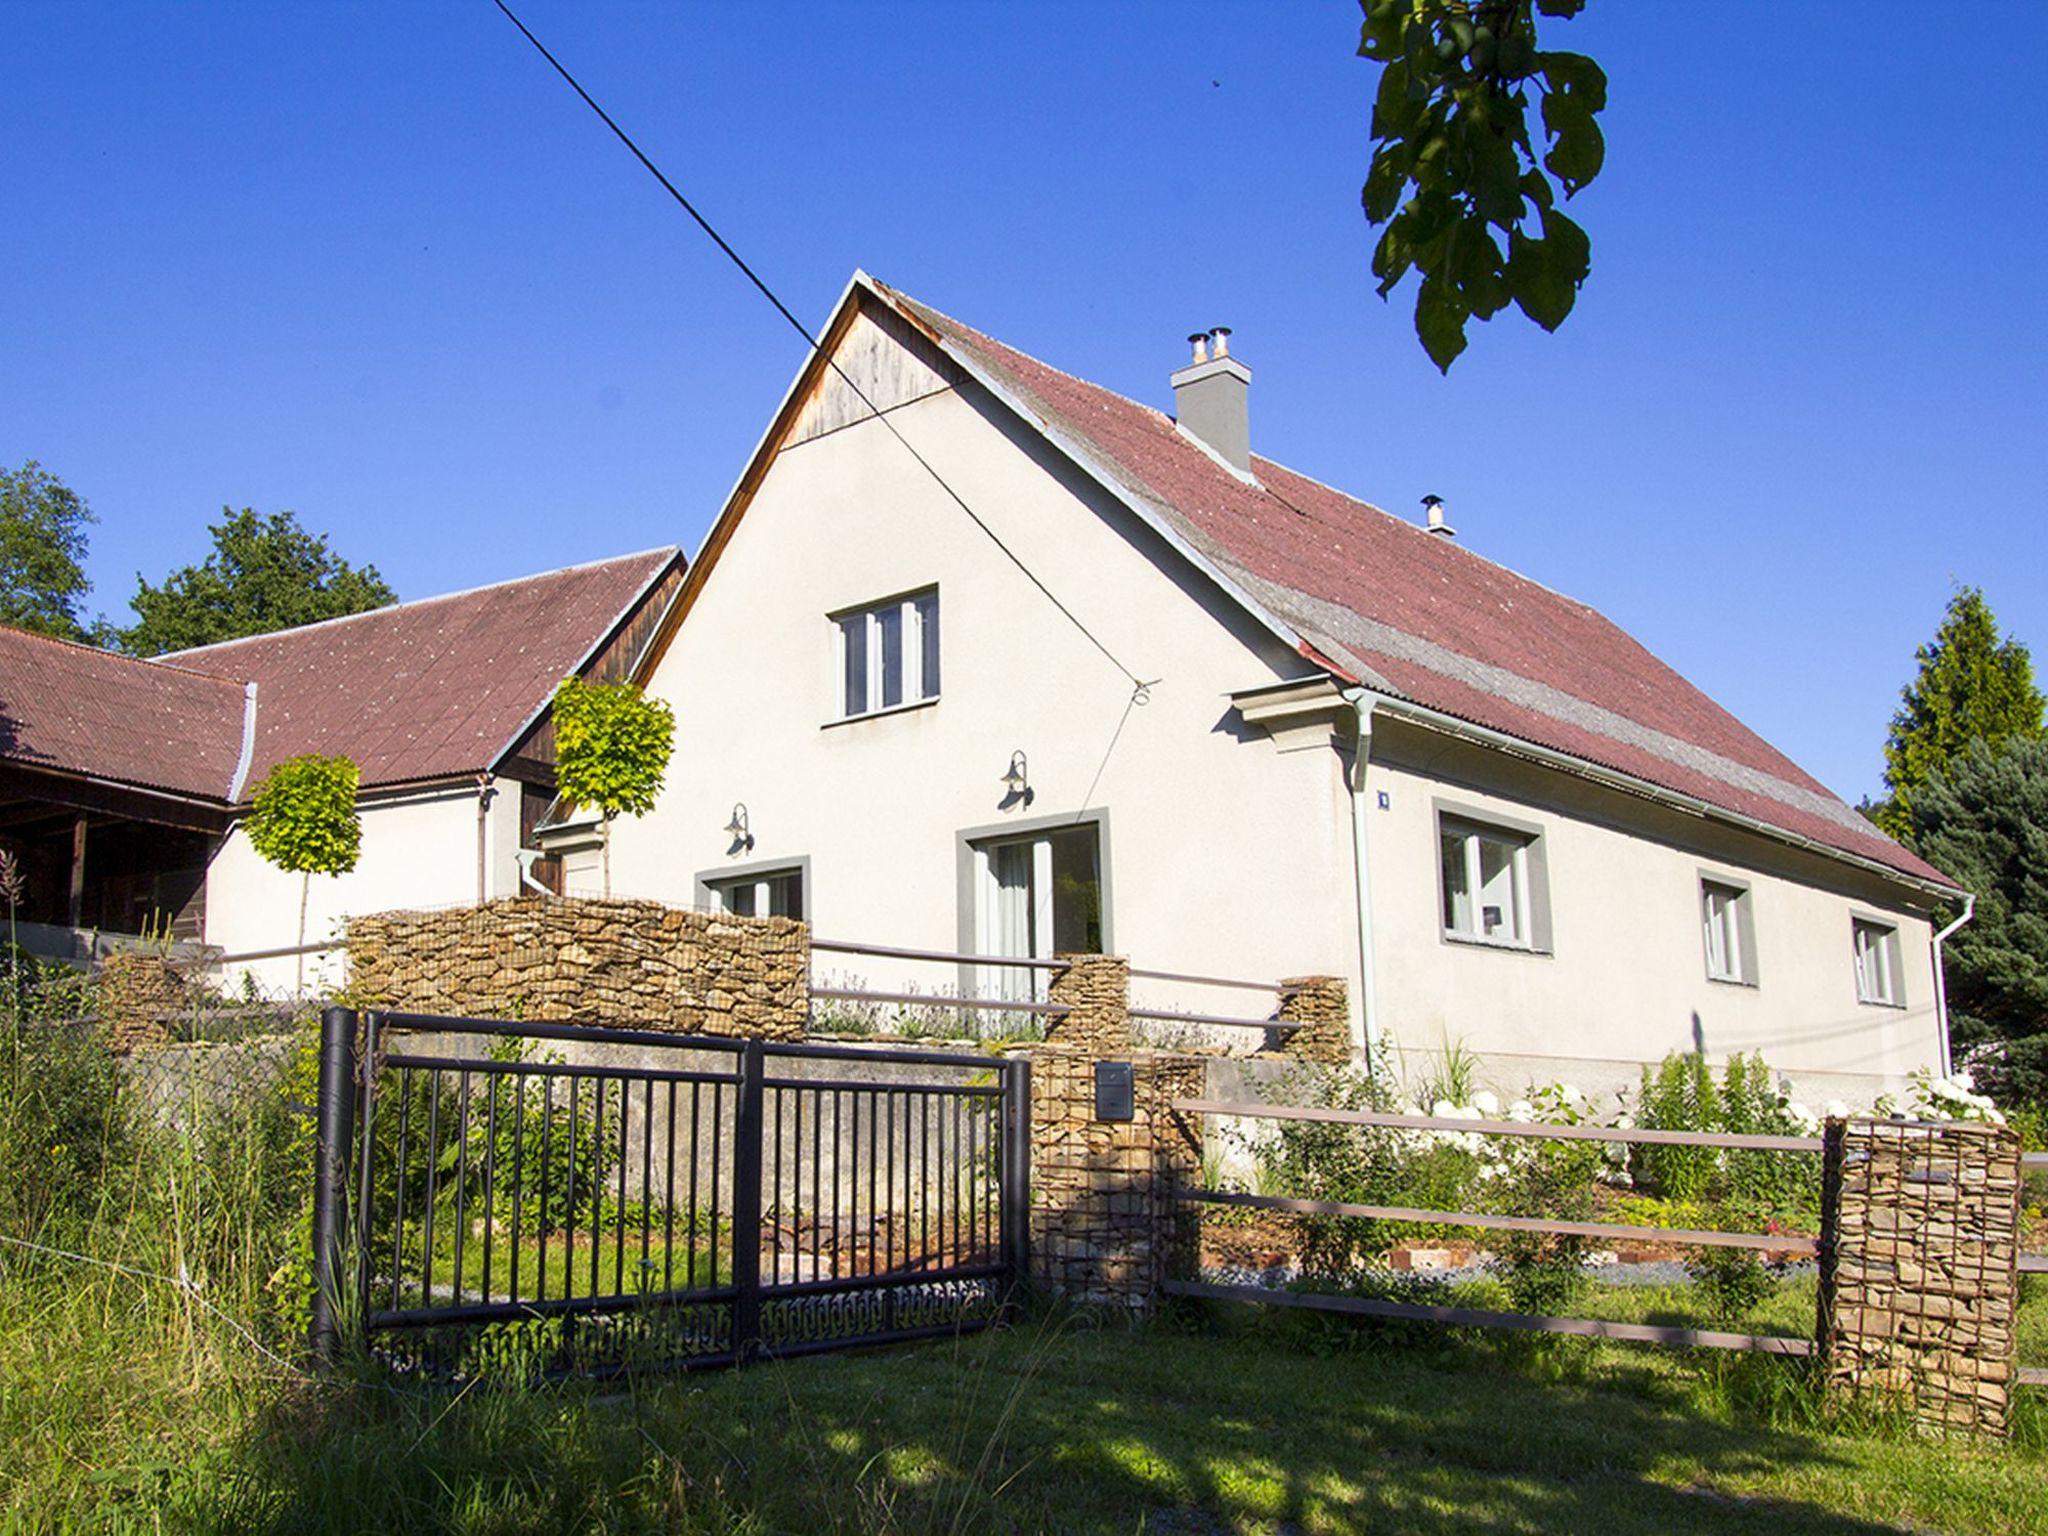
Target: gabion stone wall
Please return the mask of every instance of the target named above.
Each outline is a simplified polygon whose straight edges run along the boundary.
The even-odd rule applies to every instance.
[[[1283,1021],[1299,1022],[1303,1027],[1282,1034],[1281,1051],[1298,1058],[1336,1064],[1348,1063],[1353,1057],[1347,986],[1343,978],[1320,975],[1291,978],[1281,982],[1283,996],[1276,1016]]]
[[[1101,1054],[1128,1052],[1132,1045],[1132,1029],[1129,1014],[1129,960],[1120,957],[1089,954],[1061,954],[1057,958],[1066,964],[1066,970],[1054,972],[1047,989],[1048,1002],[1068,1007],[1068,1014],[1046,1018],[1046,1040]]]
[[[1823,1244],[1819,1338],[1830,1388],[1894,1400],[1929,1430],[2006,1434],[2015,1379],[2021,1161],[2018,1137],[2000,1127],[1855,1119],[1830,1122],[1826,1130],[1824,1220],[1830,1239]]]
[[[98,979],[99,1010],[106,1029],[108,1048],[117,1055],[164,1045],[173,1037],[168,1023],[183,1016],[191,1005],[187,984],[164,956],[146,951],[120,951],[107,955],[100,963]]]
[[[1192,1229],[1175,1194],[1200,1182],[1200,1127],[1169,1109],[1172,1099],[1199,1097],[1204,1083],[1200,1058],[1156,1051],[1132,1051],[1117,1057],[1132,1064],[1135,1086],[1134,1119],[1108,1122],[1095,1118],[1095,1068],[1100,1056],[1082,1049],[1047,1044],[1031,1052],[1031,1263],[1033,1279],[1071,1302],[1136,1311],[1150,1306]]]
[[[809,931],[799,920],[700,913],[643,901],[530,897],[507,898],[468,909],[390,912],[353,918],[346,924],[351,993],[362,1005],[425,1013],[559,1021],[789,1040],[804,1035],[808,1011]]]

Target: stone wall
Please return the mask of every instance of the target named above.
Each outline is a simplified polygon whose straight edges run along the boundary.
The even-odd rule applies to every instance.
[[[2005,1128],[1856,1119],[1830,1122],[1826,1132],[1820,1346],[1830,1388],[1896,1402],[1930,1430],[2007,1433],[2015,1378],[2021,1160],[2018,1138]]]
[[[1282,997],[1277,1016],[1281,1021],[1298,1022],[1303,1027],[1285,1032],[1281,1044],[1282,1052],[1298,1058],[1336,1064],[1348,1063],[1353,1057],[1347,987],[1343,978],[1319,975],[1292,978],[1282,981]]]
[[[1129,961],[1120,957],[1089,954],[1063,954],[1055,957],[1066,964],[1066,969],[1054,972],[1047,991],[1048,1002],[1068,1007],[1068,1014],[1047,1017],[1045,1032],[1047,1041],[1103,1055],[1130,1051],[1133,1042],[1129,1011]]]
[[[799,920],[700,913],[643,901],[530,897],[497,900],[475,908],[385,913],[351,918],[346,926],[351,995],[363,1005],[424,1013],[557,1021],[787,1040],[802,1038],[808,1015],[809,931]]]
[[[1134,1117],[1128,1121],[1103,1121],[1095,1114],[1096,1054],[1070,1046],[1045,1045],[1031,1051],[1031,1265],[1033,1279],[1061,1297],[1085,1305],[1142,1311],[1156,1298],[1160,1284],[1191,1247],[1193,1220],[1175,1196],[1200,1182],[1200,1122],[1170,1110],[1172,1100],[1200,1096],[1204,1063],[1197,1057],[1154,1051],[1130,1051],[1116,1058],[1131,1063],[1134,1079]]]
[[[190,1000],[188,985],[165,957],[151,951],[119,951],[104,957],[98,976],[98,1005],[110,1050],[117,1054],[166,1045],[173,1037],[170,1025],[188,1013]]]

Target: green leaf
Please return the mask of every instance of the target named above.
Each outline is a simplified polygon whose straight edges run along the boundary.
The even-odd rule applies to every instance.
[[[1385,223],[1396,211],[1407,183],[1405,170],[1395,157],[1384,150],[1375,157],[1361,194],[1362,202],[1369,221],[1375,224]]]
[[[1533,66],[1553,93],[1566,94],[1577,100],[1591,112],[1602,111],[1607,105],[1608,80],[1605,73],[1595,61],[1585,55],[1562,51],[1543,51],[1534,56]]]
[[[1418,289],[1415,317],[1416,333],[1427,354],[1441,372],[1447,374],[1451,363],[1466,349],[1465,325],[1470,313],[1465,304],[1449,286],[1432,277],[1425,279]]]
[[[1475,217],[1457,228],[1453,238],[1449,267],[1459,297],[1480,320],[1488,319],[1510,301],[1501,254],[1485,221]]]
[[[1553,93],[1543,99],[1543,119],[1555,141],[1544,156],[1544,166],[1564,184],[1568,196],[1574,194],[1598,175],[1604,161],[1604,138],[1590,111],[1577,97]]]

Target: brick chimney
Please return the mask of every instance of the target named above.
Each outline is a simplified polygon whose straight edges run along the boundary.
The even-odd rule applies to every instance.
[[[1230,328],[1218,327],[1206,333],[1191,334],[1192,363],[1171,375],[1177,425],[1242,474],[1249,475],[1248,392],[1252,372],[1229,353]]]

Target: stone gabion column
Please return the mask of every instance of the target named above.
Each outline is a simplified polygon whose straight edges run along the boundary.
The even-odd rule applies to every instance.
[[[1281,982],[1282,996],[1277,1016],[1281,1021],[1300,1022],[1300,1028],[1281,1033],[1280,1050],[1285,1054],[1303,1059],[1334,1064],[1348,1063],[1352,1057],[1347,985],[1343,978],[1322,975],[1291,978]]]
[[[1136,1312],[1151,1306],[1171,1269],[1184,1259],[1194,1219],[1176,1196],[1200,1182],[1200,1121],[1171,1110],[1172,1100],[1200,1096],[1204,1063],[1196,1057],[1158,1051],[1133,1051],[1114,1059],[1131,1064],[1134,1082],[1133,1118],[1125,1122],[1096,1118],[1096,1054],[1072,1046],[1045,1045],[1031,1053],[1031,1264],[1033,1279],[1056,1295],[1079,1304]]]
[[[1129,1009],[1129,961],[1121,957],[1089,954],[1063,954],[1056,956],[1067,968],[1053,973],[1047,992],[1048,1002],[1068,1007],[1068,1014],[1048,1017],[1045,1032],[1048,1041],[1104,1055],[1130,1051],[1133,1041]]]
[[[2019,1139],[2004,1127],[1853,1119],[1830,1121],[1825,1133],[1820,1317],[1822,1366],[1830,1389],[1898,1402],[1923,1428],[2006,1435],[2015,1378],[2021,1164]]]
[[[108,955],[99,963],[98,1004],[109,1050],[115,1054],[130,1054],[139,1049],[159,1048],[172,1042],[169,1023],[191,1007],[188,984],[162,955],[143,951],[120,951]]]

